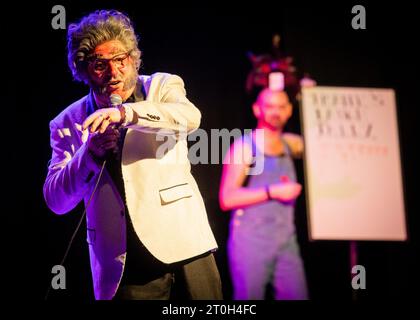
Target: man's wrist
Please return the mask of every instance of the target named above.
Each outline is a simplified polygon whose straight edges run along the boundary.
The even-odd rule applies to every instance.
[[[131,107],[126,105],[121,105],[119,108],[119,109],[121,116],[120,126],[124,127],[131,124],[133,120],[133,111]]]
[[[124,124],[126,119],[126,111],[123,105],[121,105],[120,107],[119,105],[119,109],[118,107],[120,114],[120,124]]]

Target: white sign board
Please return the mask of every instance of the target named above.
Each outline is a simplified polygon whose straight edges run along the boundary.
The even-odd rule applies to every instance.
[[[301,118],[305,143],[305,171],[309,234],[311,240],[407,240],[405,215],[395,95],[392,89],[351,88],[333,87],[313,87],[303,89]]]

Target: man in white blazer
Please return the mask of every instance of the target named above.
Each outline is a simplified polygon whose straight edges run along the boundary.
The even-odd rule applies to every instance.
[[[44,187],[44,197],[49,208],[57,214],[68,213],[83,199],[87,210],[87,236],[94,289],[95,299],[169,299],[174,276],[178,274],[184,278],[189,299],[222,299],[220,278],[212,252],[218,248],[210,227],[202,197],[190,170],[186,137],[191,132],[199,127],[201,112],[187,99],[182,79],[174,75],[159,73],[149,76],[138,76],[141,53],[138,48],[136,35],[128,17],[120,12],[102,10],[90,14],[68,28],[68,60],[75,79],[86,82],[91,89],[89,94],[69,106],[50,123],[52,155]]]

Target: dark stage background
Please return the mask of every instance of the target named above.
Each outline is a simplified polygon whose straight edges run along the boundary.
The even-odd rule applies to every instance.
[[[51,2],[32,8],[16,8],[9,18],[13,21],[4,31],[10,31],[13,44],[8,57],[3,63],[10,87],[5,94],[7,105],[13,110],[10,133],[6,139],[13,144],[2,156],[6,163],[2,168],[8,191],[3,207],[8,223],[4,230],[7,237],[5,255],[10,272],[4,274],[10,297],[18,299],[42,300],[52,277],[51,268],[60,262],[66,246],[83,210],[81,206],[65,216],[55,216],[44,204],[42,188],[50,155],[48,122],[64,108],[87,93],[87,87],[73,81],[66,63],[66,30],[52,30],[51,24],[53,4],[63,4],[66,9],[68,23],[97,8],[114,8],[124,11],[132,18],[139,34],[144,66],[141,72],[145,74],[161,71],[178,74],[184,79],[188,96],[202,111],[202,128],[209,130],[213,128],[252,128],[255,124],[251,116],[251,102],[245,91],[245,78],[251,66],[246,56],[248,49],[260,54],[270,51],[272,33],[281,32],[283,49],[293,56],[300,72],[308,72],[322,85],[358,87],[383,87],[396,89],[397,98],[409,239],[405,242],[358,242],[359,263],[365,266],[367,274],[367,289],[357,291],[359,300],[394,299],[409,299],[419,283],[419,223],[415,184],[417,137],[415,130],[418,84],[418,49],[414,49],[417,36],[415,11],[403,4],[384,5],[363,2],[300,4],[290,4],[285,1],[274,6],[258,2],[227,7],[220,5],[171,5],[142,6],[142,1],[93,1],[81,3],[74,2]],[[349,243],[345,241],[308,241],[304,196],[297,206],[296,223],[308,279],[311,298],[316,301],[339,300],[351,301],[352,295],[349,260]],[[220,211],[217,198],[221,166],[200,164],[192,168],[205,200],[210,221],[220,247],[216,255],[223,282],[225,298],[231,299],[231,286],[226,258],[226,241],[230,213]],[[93,296],[84,223],[65,264],[67,272],[67,290],[50,292],[50,300],[92,300]],[[367,30],[353,30],[351,26],[351,7],[357,4],[365,5],[367,16]],[[298,108],[288,127],[289,131],[300,132]],[[302,161],[297,161],[297,166],[301,183],[303,181]]]

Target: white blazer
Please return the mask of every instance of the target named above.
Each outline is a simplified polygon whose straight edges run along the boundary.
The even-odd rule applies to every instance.
[[[139,76],[139,80],[144,87],[146,94],[145,101],[127,104],[134,111],[134,118],[127,131],[122,152],[122,174],[126,196],[126,202],[135,231],[148,250],[158,259],[165,263],[172,263],[193,257],[217,248],[216,241],[210,228],[203,200],[196,183],[190,172],[186,135],[200,126],[201,112],[187,99],[182,79],[174,75],[157,73],[151,76]],[[71,105],[50,122],[52,156],[44,187],[44,197],[49,208],[57,214],[63,214],[69,212],[83,199],[86,205],[97,181],[101,166],[94,161],[87,149],[88,130],[81,131],[81,124],[91,111],[89,104],[93,98],[91,93]],[[105,168],[87,211],[87,239],[89,246],[91,266],[96,299],[112,299],[116,292],[122,276],[126,254],[126,221],[124,204],[114,183]]]

